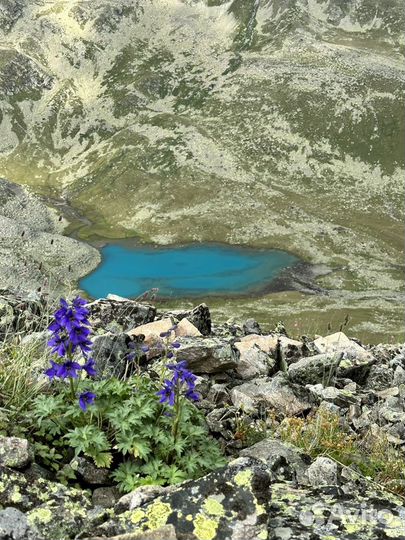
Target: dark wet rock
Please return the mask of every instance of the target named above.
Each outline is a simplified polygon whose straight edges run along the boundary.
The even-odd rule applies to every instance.
[[[101,379],[113,376],[122,377],[125,373],[130,374],[133,366],[133,362],[130,355],[133,351],[130,346],[131,339],[125,334],[114,335],[112,334],[104,334],[93,337],[92,355],[96,365],[97,377]]]
[[[280,481],[294,481],[304,485],[308,485],[308,480],[306,472],[311,463],[311,458],[301,450],[292,445],[273,438],[266,438],[247,448],[240,452],[240,456],[246,456],[263,461],[273,473],[273,480]]]
[[[88,459],[81,457],[77,457],[70,464],[73,470],[77,472],[78,476],[86,483],[92,485],[103,485],[108,483],[110,471],[108,469],[96,467],[94,463]]]
[[[122,332],[126,332],[136,327],[153,321],[156,314],[156,309],[153,305],[143,304],[130,300],[116,300],[111,299],[100,299],[93,302],[88,305],[90,312],[90,322],[95,329],[103,328],[107,328],[110,323],[114,321],[122,328]]]
[[[210,311],[208,307],[205,303],[203,303],[190,310],[185,311],[179,310],[166,313],[159,314],[159,318],[163,318],[169,315],[173,315],[179,322],[186,317],[201,333],[203,335],[207,336],[211,334],[212,324]]]
[[[0,436],[0,465],[16,469],[23,469],[29,465],[33,459],[34,453],[32,448],[28,440],[15,437],[4,437]]]
[[[186,482],[169,494],[161,496],[133,510],[122,513],[117,520],[113,518],[96,529],[93,534],[110,536],[132,532],[140,532],[161,527],[168,523],[173,525],[179,538],[189,539],[234,540],[256,540],[264,536],[267,526],[267,510],[270,500],[270,475],[265,466],[259,461],[248,458],[239,458],[225,467],[198,480]]]
[[[0,540],[23,540],[27,538],[26,534],[28,527],[27,518],[25,514],[17,509],[12,507],[7,507],[7,508],[0,510]]]
[[[235,410],[227,407],[222,407],[220,408],[216,408],[206,415],[206,421],[211,433],[219,434],[226,440],[230,440],[234,437],[235,425],[234,421],[235,417]]]
[[[279,374],[271,379],[263,378],[259,378],[235,387],[231,391],[231,397],[233,405],[247,412],[253,412],[258,411],[261,407],[268,408],[272,408],[277,412],[283,415],[290,416],[299,415],[309,411],[314,403],[310,391],[298,385],[291,383],[283,374]]]
[[[258,322],[254,319],[250,318],[245,321],[243,325],[243,330],[245,335],[254,334],[259,335],[263,334],[260,326]]]
[[[378,391],[390,388],[394,382],[394,371],[386,365],[377,364],[372,366],[367,377],[364,385],[366,389],[371,390]]]
[[[235,369],[238,363],[238,357],[236,351],[233,349],[231,341],[223,339],[211,337],[203,338],[183,338],[180,340],[181,344],[181,359],[187,361],[189,369],[193,372],[199,374],[207,373],[210,374]]]
[[[117,503],[120,498],[120,491],[115,487],[107,486],[105,487],[100,487],[93,490],[92,497],[92,504],[95,506],[99,506],[103,508],[112,508]]]

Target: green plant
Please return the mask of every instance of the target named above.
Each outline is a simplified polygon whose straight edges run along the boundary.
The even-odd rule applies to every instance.
[[[9,435],[17,435],[21,432],[20,423],[31,406],[33,400],[44,390],[45,380],[39,376],[47,360],[47,352],[36,343],[21,344],[18,340],[13,340],[5,340],[0,347],[0,431]]]
[[[98,467],[114,467],[112,475],[122,491],[129,491],[140,485],[149,484],[170,484],[197,477],[224,464],[225,460],[216,441],[209,437],[203,416],[193,404],[184,398],[182,413],[177,422],[177,432],[173,434],[173,428],[176,418],[170,406],[158,402],[156,394],[160,385],[144,374],[121,380],[114,378],[105,381],[81,380],[77,382],[79,393],[83,385],[98,397],[87,411],[81,410],[72,398],[69,385],[63,385],[55,395],[43,395],[36,398],[29,420],[33,427],[31,435],[38,449],[41,444],[42,451],[39,455],[46,465],[58,470],[72,457],[71,452],[76,456],[82,455],[90,457]],[[57,451],[51,454],[54,447]]]
[[[377,434],[369,432],[361,435],[350,431],[343,427],[339,416],[330,412],[319,411],[305,419],[293,417],[284,419],[277,430],[277,434],[283,441],[288,442],[302,449],[311,456],[327,455],[343,465],[354,466],[361,474],[393,492],[404,495],[405,473],[405,464],[402,453],[390,443],[386,435],[382,431]]]

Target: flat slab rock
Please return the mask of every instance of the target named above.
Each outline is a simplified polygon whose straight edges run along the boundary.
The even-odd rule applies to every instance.
[[[232,346],[232,342],[225,339],[217,338],[205,337],[197,338],[184,338],[180,339],[181,347],[179,350],[179,358],[187,361],[188,367],[193,373],[202,374],[218,373],[234,369],[238,364],[238,355]]]
[[[256,412],[261,405],[272,408],[286,416],[292,416],[299,415],[311,409],[313,404],[311,398],[310,392],[306,389],[297,385],[290,383],[282,373],[270,379],[264,378],[256,379],[233,388],[230,393],[231,399],[234,406],[241,408],[246,412]]]

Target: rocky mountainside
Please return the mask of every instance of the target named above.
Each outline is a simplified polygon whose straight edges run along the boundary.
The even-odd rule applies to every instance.
[[[0,287],[9,287],[21,291],[34,290],[53,291],[53,295],[70,288],[73,282],[96,267],[100,260],[99,251],[84,243],[63,235],[66,222],[39,199],[20,186],[0,178],[0,254],[1,258],[0,269]]]
[[[187,312],[158,312],[154,306],[112,297],[89,304],[93,331],[93,352],[99,379],[128,375],[129,354],[134,338],[148,346],[141,363],[144,373],[151,373],[162,354],[162,332],[169,332],[180,346],[181,357],[198,376],[197,389],[202,398],[197,406],[204,411],[210,431],[221,443],[230,459],[228,465],[201,478],[168,487],[143,486],[123,496],[119,494],[108,469],[98,468],[86,457],[75,457],[76,485],[62,485],[40,461],[27,439],[0,436],[0,540],[31,540],[105,539],[124,540],[333,540],[405,538],[405,471],[403,465],[405,441],[405,358],[403,345],[365,346],[341,333],[313,339],[291,340],[281,326],[265,335],[256,321],[248,320],[242,325],[221,325],[212,321],[208,307],[202,304]],[[28,341],[43,347],[47,332],[43,330],[44,320],[40,313],[47,309],[39,296],[36,301],[3,292],[1,299],[15,317],[8,320],[9,328],[20,332],[22,347]],[[326,446],[317,456],[310,453],[320,441]],[[347,467],[333,456],[343,455],[347,444]],[[374,471],[381,483],[372,482],[364,470]],[[362,440],[361,455],[352,444],[353,440]],[[386,443],[370,455],[375,441]],[[371,458],[380,460],[373,470]]]
[[[241,307],[262,316],[272,308],[292,319],[299,311],[317,319],[326,306],[333,318],[343,318],[347,309],[358,323],[355,332],[396,333],[402,323],[403,231],[401,224],[403,197],[403,12],[401,0],[360,0],[352,3],[339,0],[96,0],[92,1],[0,0],[0,174],[12,181],[28,185],[54,202],[76,211],[71,228],[84,238],[138,236],[141,240],[162,243],[216,241],[286,249],[333,270],[319,279],[320,285],[330,290],[329,299],[292,294],[248,302]],[[220,309],[231,311],[236,307],[221,305]]]

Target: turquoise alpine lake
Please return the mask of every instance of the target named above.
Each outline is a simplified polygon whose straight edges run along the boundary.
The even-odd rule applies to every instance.
[[[159,297],[183,298],[212,295],[221,296],[229,296],[258,293],[266,288],[282,271],[298,262],[298,258],[288,253],[277,250],[266,250],[217,245],[191,245],[183,247],[130,247],[110,244],[101,249],[102,261],[97,269],[80,281],[80,287],[94,298],[104,297],[109,293],[131,298],[137,297],[153,288],[159,289]]]

